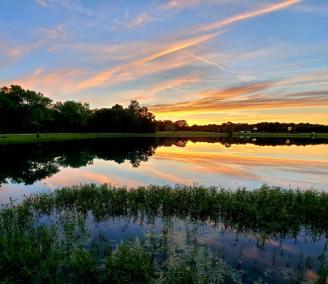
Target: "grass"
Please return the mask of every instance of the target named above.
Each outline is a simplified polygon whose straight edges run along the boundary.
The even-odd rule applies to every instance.
[[[75,140],[88,139],[111,138],[127,138],[150,137],[154,138],[177,137],[177,138],[182,137],[228,137],[228,133],[203,132],[181,131],[162,131],[164,132],[148,133],[41,133],[38,137],[35,133],[31,134],[0,134],[0,144],[11,144],[47,142],[56,141]],[[328,133],[319,133],[315,134],[315,136],[310,133],[233,133],[232,136],[235,137],[243,136],[252,137],[275,138],[314,138],[319,139],[328,138]]]
[[[210,221],[214,223],[223,223],[240,231],[247,230],[252,230],[260,233],[264,236],[277,236],[281,237],[296,236],[303,227],[310,233],[319,234],[328,234],[328,194],[311,190],[303,191],[283,189],[278,187],[264,186],[257,190],[251,191],[242,188],[235,191],[197,186],[182,186],[178,187],[158,186],[139,187],[135,189],[128,189],[124,187],[113,187],[105,185],[100,186],[94,185],[85,185],[61,189],[50,194],[36,195],[26,199],[21,206],[33,209],[43,213],[50,212],[54,207],[58,210],[67,210],[75,212],[91,212],[97,220],[104,220],[116,216],[146,216],[149,220],[158,216],[162,218],[173,216],[194,221]]]
[[[161,283],[241,283],[243,273],[230,268],[222,258],[203,245],[192,239],[192,235],[187,234],[187,239],[183,246],[174,244],[169,229],[173,217],[198,223],[223,224],[238,231],[253,230],[263,241],[269,237],[277,237],[296,236],[303,230],[314,238],[328,233],[328,194],[312,191],[301,191],[264,186],[254,192],[241,189],[235,191],[197,186],[181,186],[173,188],[166,186],[152,186],[129,189],[122,187],[111,187],[107,185],[84,185],[67,188],[50,193],[32,196],[20,203],[7,205],[0,210],[0,279],[5,283]],[[99,235],[97,240],[88,229],[90,213],[96,222],[121,217],[134,220],[139,219],[152,223],[157,218],[161,218],[165,225],[163,231],[158,235],[150,233],[142,238],[136,238],[114,245],[104,236]],[[325,282],[327,275],[326,257],[319,272],[319,281]],[[41,222],[48,215],[49,222]]]

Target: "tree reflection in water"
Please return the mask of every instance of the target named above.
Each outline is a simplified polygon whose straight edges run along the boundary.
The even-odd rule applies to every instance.
[[[286,138],[258,138],[255,140],[249,137],[214,137],[210,138],[202,137],[196,138],[137,138],[133,139],[129,138],[121,139],[117,138],[109,139],[58,142],[34,144],[10,145],[4,145],[0,146],[0,179],[0,184],[5,183],[8,181],[15,183],[23,183],[29,185],[35,182],[51,176],[59,172],[61,167],[65,167],[78,168],[92,164],[94,159],[100,159],[108,161],[113,161],[119,164],[129,161],[133,167],[139,167],[142,162],[147,162],[149,157],[153,155],[158,147],[169,147],[174,145],[178,147],[185,147],[188,142],[194,142],[219,143],[223,145],[244,144],[251,143],[259,146],[298,145],[302,146],[315,144],[328,143],[326,139],[315,140],[311,139],[290,139],[286,144]]]

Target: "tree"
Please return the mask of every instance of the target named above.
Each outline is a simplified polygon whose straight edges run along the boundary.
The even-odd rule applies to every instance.
[[[59,130],[63,132],[69,132],[84,131],[90,118],[91,112],[88,104],[72,101],[67,101],[63,103],[59,102],[55,103],[52,109],[53,111],[53,121],[56,127],[59,127]]]
[[[24,90],[21,86],[13,85],[9,87],[4,87],[0,89],[0,128],[2,131],[15,132],[22,132],[39,131],[40,126],[45,126],[49,116],[49,107],[53,101],[42,94],[29,90]]]
[[[176,127],[176,130],[187,130],[188,126],[188,124],[186,120],[178,120],[174,122],[174,126]]]

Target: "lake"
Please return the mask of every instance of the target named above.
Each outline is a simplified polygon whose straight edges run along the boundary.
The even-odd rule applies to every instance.
[[[326,190],[328,182],[328,141],[322,140],[264,139],[230,138],[159,139],[140,138],[132,139],[91,140],[22,145],[12,145],[0,146],[0,156],[2,162],[0,166],[0,202],[7,202],[10,198],[19,199],[24,195],[51,190],[81,183],[108,183],[114,185],[134,186],[152,184],[156,185],[175,184],[195,184],[220,186],[233,189],[240,187],[246,187],[251,190],[265,184],[304,189],[314,188],[318,190]]]
[[[264,184],[303,189],[328,190],[328,141],[323,140],[263,139],[246,138],[183,138],[151,139],[147,138],[129,139],[112,139],[19,145],[6,145],[0,146],[1,163],[0,168],[0,203],[7,203],[11,198],[20,201],[24,195],[47,192],[70,185],[89,183],[105,183],[116,185],[134,186],[151,184],[155,185],[196,184],[236,189],[243,186],[252,191]],[[314,281],[327,264],[327,237],[323,234],[300,227],[296,235],[291,232],[278,232],[265,235],[264,231],[255,231],[247,228],[240,231],[233,226],[208,222],[194,222],[176,217],[172,217],[169,222],[160,218],[150,221],[143,219],[120,216],[102,220],[95,220],[89,215],[88,225],[95,240],[100,235],[109,236],[111,242],[119,243],[130,238],[141,237],[150,233],[161,236],[163,231],[168,232],[170,246],[186,251],[191,238],[219,253],[224,261],[236,271],[243,271],[243,283],[252,283],[256,280],[261,279],[269,283],[287,283],[303,280]]]

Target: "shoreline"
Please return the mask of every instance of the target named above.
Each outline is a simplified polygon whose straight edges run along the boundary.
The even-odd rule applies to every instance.
[[[244,133],[236,132],[229,135],[229,133],[205,132],[179,131],[162,131],[164,132],[148,133],[39,133],[39,137],[36,133],[20,134],[0,134],[0,144],[22,144],[29,143],[50,142],[74,140],[96,139],[115,138],[181,138],[214,137],[229,137],[252,138],[281,138],[316,139],[328,139],[328,133],[268,133],[270,132],[262,133]]]

